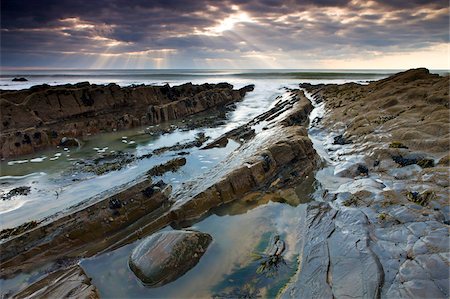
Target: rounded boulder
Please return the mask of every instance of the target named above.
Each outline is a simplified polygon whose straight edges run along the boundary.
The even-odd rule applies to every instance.
[[[195,231],[187,231],[179,230],[177,231],[168,231],[156,233],[144,239],[132,252],[129,259],[129,266],[136,276],[146,285],[150,287],[158,287],[173,281],[177,279],[196,265],[212,241],[212,237],[208,234]]]

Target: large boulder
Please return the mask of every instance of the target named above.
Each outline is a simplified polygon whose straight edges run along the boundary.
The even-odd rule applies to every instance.
[[[148,286],[153,287],[161,286],[175,280],[181,276],[196,265],[206,250],[213,238],[208,234],[195,231],[167,231],[157,233],[146,238],[134,249],[129,259],[130,268],[141,281]]]
[[[59,145],[61,146],[68,147],[80,147],[81,144],[80,143],[78,139],[74,138],[63,137],[61,140]]]

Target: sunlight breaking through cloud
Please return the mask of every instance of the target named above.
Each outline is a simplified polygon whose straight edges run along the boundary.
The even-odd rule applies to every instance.
[[[339,67],[355,67],[357,60],[363,65],[371,67],[366,62],[372,61],[375,68],[385,64],[395,69],[411,65],[402,60],[388,60],[399,53],[407,53],[412,60],[431,68],[450,68],[448,60],[448,49],[449,7],[439,0],[423,1],[415,0],[407,5],[399,1],[377,0],[328,0],[282,1],[228,0],[220,2],[208,0],[192,2],[178,1],[145,3],[135,0],[99,0],[94,3],[78,0],[62,0],[56,4],[50,0],[43,0],[39,6],[5,0],[2,4],[1,54],[2,66],[12,67],[27,66],[87,67],[102,66],[117,68],[133,67],[146,68],[160,67],[177,68],[208,67],[272,68]],[[425,62],[413,53],[429,53]]]

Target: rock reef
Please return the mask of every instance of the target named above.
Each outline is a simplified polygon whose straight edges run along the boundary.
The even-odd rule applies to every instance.
[[[28,271],[33,268],[59,260],[72,260],[82,256],[89,256],[107,248],[112,244],[127,237],[131,233],[136,233],[144,221],[149,222],[159,217],[168,207],[168,198],[164,191],[166,184],[159,182],[154,184],[149,180],[144,180],[134,185],[126,187],[119,193],[64,216],[54,219],[50,219],[39,224],[35,223],[31,226],[26,224],[24,229],[6,230],[8,234],[3,231],[1,236],[7,239],[0,244],[1,258],[1,277],[8,277],[18,271]]]
[[[195,85],[188,83],[178,86],[151,86],[145,85],[125,87],[121,87],[115,84],[103,85],[84,83],[55,86],[41,85],[18,91],[2,91],[0,102],[0,158],[7,158],[32,153],[38,150],[58,145],[68,138],[78,138],[103,131],[119,130],[144,125],[151,125],[178,119],[214,108],[219,108],[242,99],[246,93],[253,90],[252,84],[236,91],[232,85],[226,83]]]
[[[448,165],[434,163],[446,158],[449,150],[449,76],[431,75],[427,69],[416,69],[396,74],[388,78],[365,85],[351,83],[340,85],[322,85],[301,84],[318,106],[322,105],[325,115],[313,122],[312,133],[319,139],[323,136],[336,136],[320,140],[330,161],[328,168],[334,169],[334,175],[342,182],[336,187],[324,180],[322,201],[308,204],[306,223],[299,230],[307,229],[297,274],[281,294],[283,298],[315,297],[326,298],[342,297],[361,298],[448,298],[450,277],[448,271],[450,242]]]
[[[47,276],[14,296],[14,298],[75,298],[98,299],[100,298],[98,291],[91,283],[90,279],[80,266],[74,266],[67,269],[55,272]]]

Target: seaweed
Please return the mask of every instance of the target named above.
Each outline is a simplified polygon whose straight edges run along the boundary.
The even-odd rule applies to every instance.
[[[278,274],[279,269],[281,265],[287,265],[286,261],[284,259],[281,255],[269,255],[262,253],[253,253],[252,256],[254,260],[262,260],[259,262],[259,266],[256,270],[256,273],[259,274],[265,275],[267,278],[271,278],[277,276]]]
[[[407,193],[407,197],[409,201],[416,203],[422,206],[425,206],[436,197],[435,192],[429,190],[423,191],[425,192],[420,193],[416,191],[411,191]]]
[[[389,146],[389,148],[400,148],[407,149],[409,148],[402,143],[400,142],[395,141],[397,142],[392,142]]]

